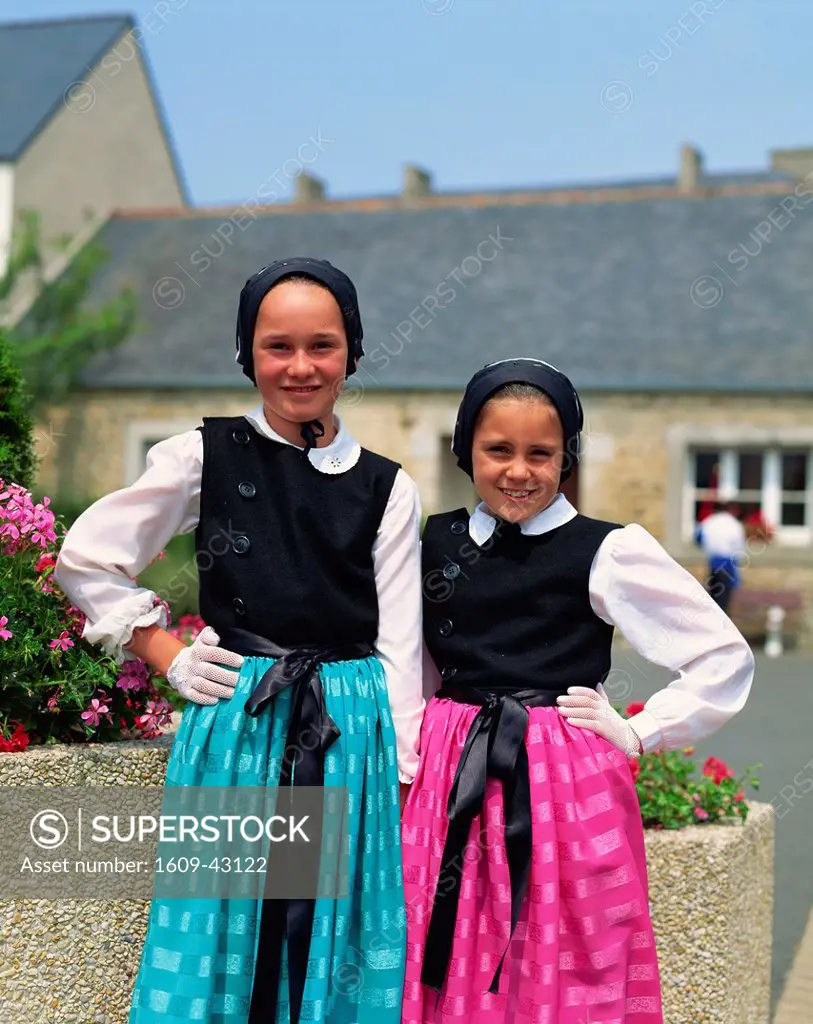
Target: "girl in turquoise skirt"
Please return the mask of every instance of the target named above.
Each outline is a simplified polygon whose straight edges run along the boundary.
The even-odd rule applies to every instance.
[[[130,1012],[130,1024],[200,1021],[212,1024],[292,1024],[321,1020],[335,1024],[399,1024],[405,961],[405,915],[401,868],[399,796],[414,778],[424,703],[421,693],[421,581],[419,547],[420,508],[415,484],[396,463],[360,447],[334,413],[334,402],[362,354],[362,328],[355,287],[347,276],[325,261],[296,258],[270,264],[248,280],[239,299],[236,360],[258,389],[261,402],[244,416],[204,418],[201,427],[158,443],[149,451],[146,470],[135,484],[99,500],[78,519],[67,535],[55,573],[61,587],[87,615],[86,637],[120,660],[144,657],[188,700],[167,767],[166,786],[277,787],[291,782],[344,787],[347,794],[349,887],[345,896],[304,901],[286,915],[285,901],[239,898],[154,898]],[[166,612],[155,595],[133,581],[174,535],[195,531],[201,612],[207,626],[188,648],[166,632]],[[289,752],[297,746],[310,752],[293,768]],[[299,742],[314,728],[321,741],[316,746]]]

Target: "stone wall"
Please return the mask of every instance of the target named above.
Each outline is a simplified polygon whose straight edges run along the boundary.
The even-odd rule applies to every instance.
[[[0,900],[0,1021],[19,1024],[126,1024],[132,988],[136,977],[146,931],[149,902],[145,900],[98,900]],[[22,786],[132,786],[162,784],[173,736],[150,741],[42,748],[14,754],[0,754],[0,788]]]
[[[747,824],[697,826],[676,832],[646,832],[650,895],[661,969],[666,1022],[677,1024],[768,1024],[773,904],[773,811],[769,805],[753,803]],[[23,1024],[126,1024],[131,992],[139,965],[149,905],[145,900],[37,901],[0,900],[0,1020]],[[0,786],[54,786],[157,785],[163,780],[172,737],[160,741],[35,749],[21,754],[0,754]]]
[[[813,447],[813,399],[803,396],[722,396],[585,394],[584,453],[579,475],[579,508],[584,514],[624,522],[638,522],[653,534],[675,558],[702,580],[705,571],[699,551],[684,534],[680,520],[686,446],[702,442],[728,444],[749,440],[758,444],[791,443]],[[238,415],[257,402],[257,391],[236,387],[233,391],[87,392],[77,395],[67,407],[50,410],[37,427],[36,448],[42,459],[38,485],[48,494],[93,499],[134,481],[144,467],[144,443],[195,427],[206,414]],[[452,392],[386,392],[365,390],[363,374],[359,373],[337,409],[362,444],[399,461],[417,482],[425,513],[472,504],[474,495],[469,479],[457,468],[448,450],[460,395]],[[743,573],[744,585],[753,588],[794,588],[804,595],[799,643],[813,649],[813,545],[794,547],[753,545]]]
[[[671,832],[646,830],[645,836],[652,915],[658,953],[666,1024],[768,1024],[770,1013],[771,960],[774,876],[774,819],[771,805],[752,802],[745,826],[738,823],[697,826]]]

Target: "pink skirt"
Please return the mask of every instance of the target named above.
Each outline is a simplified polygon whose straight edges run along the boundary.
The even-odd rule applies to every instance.
[[[643,829],[632,774],[624,755],[594,733],[569,725],[554,707],[530,708],[525,742],[529,761],[532,816],[533,854],[526,898],[510,944],[511,890],[505,847],[502,783],[489,778],[483,810],[472,826],[465,855],[450,967],[441,995],[420,983],[423,956],[447,829],[446,807],[461,752],[479,707],[436,698],[429,702],[422,730],[420,764],[405,807],[402,824],[404,877],[407,912],[407,957],[402,1024],[663,1024],[657,957],[649,910]],[[497,993],[487,991],[507,945]]]

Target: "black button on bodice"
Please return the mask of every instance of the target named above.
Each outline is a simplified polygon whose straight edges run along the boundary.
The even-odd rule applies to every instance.
[[[460,567],[455,563],[451,563],[444,566],[443,573],[444,577],[450,580],[456,579],[460,574]]]
[[[241,496],[245,498],[253,498],[256,494],[256,489],[252,482],[244,481],[238,485],[238,490]]]
[[[246,611],[246,607],[243,601],[238,597],[233,600],[233,607],[236,613],[240,615],[245,615]]]
[[[243,535],[238,535],[233,539],[232,546],[234,552],[241,555],[247,553],[250,548],[251,543],[248,537]]]
[[[235,442],[240,445],[248,445],[250,438],[248,432],[245,430],[240,429],[233,431],[232,436]]]
[[[450,528],[452,533],[458,535],[462,534],[466,532],[467,526],[466,522],[462,520],[459,520],[452,523]]]
[[[441,676],[444,681],[449,681],[455,676],[457,672],[457,668],[454,666],[446,666],[442,669]]]
[[[441,636],[446,637],[450,636],[453,631],[453,622],[449,619],[444,619],[439,624],[438,629]]]

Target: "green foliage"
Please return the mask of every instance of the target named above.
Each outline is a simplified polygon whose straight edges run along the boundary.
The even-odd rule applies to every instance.
[[[35,409],[46,403],[59,403],[76,387],[83,369],[96,354],[115,348],[129,335],[136,323],[135,299],[131,290],[127,289],[96,308],[88,308],[87,303],[92,280],[107,257],[106,251],[94,239],[83,246],[56,280],[44,280],[43,245],[38,214],[26,212],[21,217],[13,242],[8,267],[0,283],[0,303],[12,296],[18,286],[35,289],[37,297],[21,323],[5,331],[13,356],[21,370]],[[60,248],[68,248],[68,239],[61,239]]]
[[[53,569],[66,529],[51,511],[47,498],[35,505],[28,490],[0,479],[0,749],[24,749],[8,743],[80,742],[155,736],[168,721],[173,706],[165,699],[166,682],[140,661],[130,661],[120,666],[82,638],[85,616],[70,604],[53,579]]]
[[[33,438],[34,421],[29,413],[30,397],[25,388],[21,373],[13,360],[3,332],[0,328],[0,479],[13,480],[27,487],[32,486],[36,470],[36,459]]]
[[[722,776],[714,773],[709,763],[716,760],[709,758],[699,779],[694,777],[697,767],[691,757],[680,751],[644,755],[638,760],[636,787],[644,827],[651,828],[678,829],[693,824],[707,824],[735,818],[746,820],[748,813],[743,787],[747,780],[756,790],[759,781],[750,775],[761,765],[748,767],[741,776],[735,777],[733,773]]]
[[[738,777],[726,763],[715,757],[706,758],[700,778],[695,778],[697,766],[691,756],[695,748],[688,747],[681,751],[651,753],[629,760],[644,827],[655,829],[678,829],[690,825],[709,824],[726,820],[747,819],[748,809],[744,791],[746,782],[754,789],[759,789],[759,780],[753,774],[762,764],[749,767]],[[626,709],[626,717],[630,717],[644,706],[636,703]],[[620,708],[615,708],[621,715],[625,714]]]
[[[195,556],[195,533],[176,535],[167,544],[162,556],[145,569],[139,576],[139,584],[154,592],[171,606],[174,617],[194,616],[199,613],[198,597],[199,593],[198,571]]]

